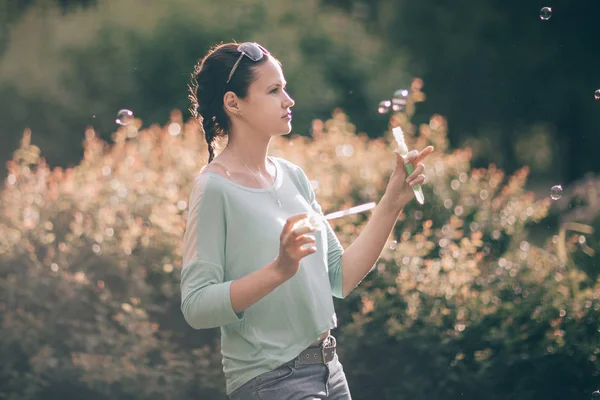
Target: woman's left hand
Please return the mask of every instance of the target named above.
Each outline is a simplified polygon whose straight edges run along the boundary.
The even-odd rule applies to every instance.
[[[421,185],[427,182],[427,176],[422,161],[435,150],[433,146],[428,146],[420,152],[414,150],[410,152],[404,157],[396,150],[394,152],[397,158],[397,162],[393,172],[389,179],[385,194],[395,206],[402,208],[414,197],[414,192],[412,186],[419,184]],[[414,170],[412,174],[408,175],[405,164],[412,163]]]

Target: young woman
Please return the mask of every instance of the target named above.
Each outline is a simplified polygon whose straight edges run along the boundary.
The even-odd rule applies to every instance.
[[[326,221],[319,227],[295,227],[311,210],[323,214],[308,179],[300,167],[282,158],[267,156],[271,137],[290,133],[294,102],[285,90],[286,83],[280,62],[259,44],[249,42],[223,44],[215,47],[196,65],[190,88],[193,115],[201,121],[209,149],[209,162],[196,179],[189,203],[181,281],[182,311],[187,322],[196,330],[220,327],[223,362],[227,393],[231,399],[351,399],[344,371],[336,353],[336,341],[329,331],[337,326],[332,296],[343,298],[365,277],[377,260],[402,209],[413,197],[412,185],[425,183],[426,179],[421,161],[434,150],[430,145],[420,153],[413,151],[405,159],[396,152],[397,162],[384,194],[361,234],[347,249],[343,249],[330,225]],[[214,139],[226,135],[228,140],[225,149],[215,158]],[[408,177],[405,171],[404,162],[412,162],[416,170]]]

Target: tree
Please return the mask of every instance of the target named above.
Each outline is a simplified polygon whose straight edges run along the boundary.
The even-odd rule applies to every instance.
[[[32,7],[10,30],[9,44],[0,62],[0,118],[2,122],[3,160],[17,144],[16,138],[27,126],[33,130],[48,162],[54,166],[75,165],[83,153],[73,134],[92,125],[103,139],[110,140],[111,134],[117,127],[114,121],[119,109],[128,108],[146,122],[163,123],[168,120],[171,109],[188,109],[187,86],[193,65],[213,44],[234,39],[240,41],[253,40],[263,43],[283,64],[290,91],[296,100],[294,126],[297,133],[308,134],[311,118],[327,116],[332,108],[338,106],[355,111],[357,121],[369,128],[370,135],[377,136],[385,127],[385,122],[376,113],[377,102],[405,81],[402,54],[390,55],[387,49],[341,11],[321,11],[317,0],[286,4],[276,1],[250,0],[242,2],[230,0],[223,2],[181,0],[171,1],[145,1],[142,8],[137,0],[125,0],[116,5],[109,1],[99,1],[95,7],[64,14],[56,7]]]
[[[600,144],[600,137],[596,134],[600,121],[599,104],[594,99],[594,91],[600,87],[596,72],[600,57],[597,51],[597,36],[594,32],[600,4],[592,0],[578,1],[559,0],[552,3],[553,14],[547,22],[540,19],[540,8],[546,4],[519,1],[451,2],[435,1],[323,0],[323,4],[343,10],[362,19],[370,32],[385,42],[392,52],[408,53],[407,66],[410,75],[422,77],[427,84],[428,102],[420,108],[415,121],[425,123],[433,112],[443,115],[451,121],[449,136],[454,146],[461,147],[470,136],[490,142],[489,151],[477,155],[476,165],[485,166],[490,159],[510,173],[527,164],[527,160],[517,157],[517,139],[529,133],[535,125],[546,124],[553,144],[551,166],[539,171],[533,170],[533,179],[550,179],[567,183],[581,177],[587,172],[600,170],[595,151]]]

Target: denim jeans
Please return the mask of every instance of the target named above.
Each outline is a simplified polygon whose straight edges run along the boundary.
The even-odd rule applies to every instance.
[[[333,359],[326,364],[298,364],[296,360],[290,361],[271,371],[260,375],[246,383],[231,393],[229,397],[230,400],[315,400],[319,399],[336,400],[352,400],[344,371],[336,353]]]

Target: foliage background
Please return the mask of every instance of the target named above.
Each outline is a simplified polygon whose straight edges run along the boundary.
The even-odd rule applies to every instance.
[[[341,11],[320,9],[318,1],[284,2],[254,0],[214,2],[208,1],[176,0],[168,3],[156,0],[122,0],[117,2],[102,2],[93,7],[64,13],[53,7],[34,7],[13,23],[0,63],[0,118],[7,149],[14,149],[24,128],[29,127],[40,136],[40,145],[51,165],[67,166],[76,163],[82,156],[81,143],[72,136],[88,125],[93,126],[105,140],[109,141],[118,109],[129,108],[145,121],[164,124],[172,109],[187,110],[187,85],[194,64],[214,43],[242,38],[261,42],[283,63],[286,76],[291,77],[288,87],[297,102],[295,109],[295,130],[308,135],[312,118],[326,118],[334,107],[362,109],[360,116],[362,123],[379,120],[379,129],[385,129],[373,105],[395,86],[409,83],[401,52],[389,53],[382,42],[368,35],[362,26]]]
[[[98,138],[93,130],[86,131],[84,160],[72,169],[49,168],[27,131],[10,165],[1,200],[0,283],[1,358],[0,397],[8,399],[73,398],[105,399],[224,398],[217,330],[196,331],[187,326],[179,309],[180,245],[193,178],[203,165],[196,155],[207,151],[196,124],[184,122],[181,113],[174,111],[168,124],[140,130],[141,122],[117,130],[112,146]],[[408,121],[413,101],[424,97],[415,91],[405,113],[394,114],[389,123],[404,126],[412,149],[433,143],[438,150],[429,165],[431,182],[426,188],[427,207],[407,206],[374,272],[345,301],[338,301],[340,352],[355,399],[493,398],[498,399],[580,398],[594,390],[600,372],[598,326],[600,289],[596,269],[597,227],[567,221],[558,233],[537,243],[528,230],[549,215],[550,199],[537,200],[525,188],[527,168],[510,177],[493,165],[486,169],[471,169],[469,149],[449,150],[444,119],[437,114],[418,129]],[[298,163],[314,182],[322,207],[328,211],[380,198],[394,163],[392,138],[371,139],[357,131],[346,115],[337,109],[329,121],[313,120],[313,137],[276,138],[271,153]],[[334,224],[344,247],[358,235],[368,216],[356,215]]]
[[[376,114],[376,104],[418,76],[425,81],[429,101],[416,110],[415,123],[424,123],[436,112],[449,118],[449,141],[454,148],[469,146],[475,149],[473,164],[482,168],[492,161],[510,174],[528,164],[532,178],[527,185],[537,192],[557,183],[567,185],[600,168],[595,152],[599,146],[600,104],[592,96],[600,84],[596,67],[600,62],[595,21],[600,17],[600,3],[594,0],[553,0],[553,17],[546,22],[539,19],[540,8],[549,4],[519,1],[456,2],[392,0],[311,0],[300,2],[272,0],[209,1],[174,0],[167,3],[159,0],[0,0],[0,164],[3,169],[25,128],[32,128],[51,166],[75,165],[84,153],[78,138],[90,124],[104,140],[110,141],[117,110],[129,107],[146,123],[167,123],[171,109],[187,110],[186,84],[194,63],[212,44],[233,39],[260,41],[282,60],[296,103],[294,132],[308,136],[312,118],[326,119],[335,106],[351,115],[358,129],[373,138],[383,136],[387,122]]]
[[[275,140],[270,151],[301,166],[313,181],[325,212],[380,199],[393,164],[390,126],[402,125],[411,148],[437,147],[427,167],[431,182],[426,187],[426,207],[411,203],[402,214],[374,272],[344,301],[337,301],[339,349],[355,399],[571,399],[587,397],[598,385],[600,342],[598,264],[599,189],[595,152],[599,114],[592,97],[597,65],[589,22],[597,12],[591,2],[557,3],[551,23],[540,25],[536,7],[516,2],[441,5],[431,0],[420,2],[307,1],[300,3],[250,0],[213,3],[187,0],[161,1],[0,1],[0,158],[7,160],[0,206],[0,399],[224,399],[217,330],[193,331],[180,315],[179,278],[187,201],[194,177],[206,162],[206,145],[195,124],[178,110],[186,110],[186,83],[193,64],[211,44],[233,38],[263,42],[283,63],[296,105],[293,136]],[[401,86],[412,89],[406,110],[388,117],[376,114],[376,104]],[[369,215],[357,215],[334,223],[340,240],[346,247],[359,233]],[[132,108],[140,119],[126,128],[113,123],[119,108]],[[549,186],[563,182],[563,198],[550,201]],[[425,76],[427,99],[421,90],[423,82],[410,77]]]

